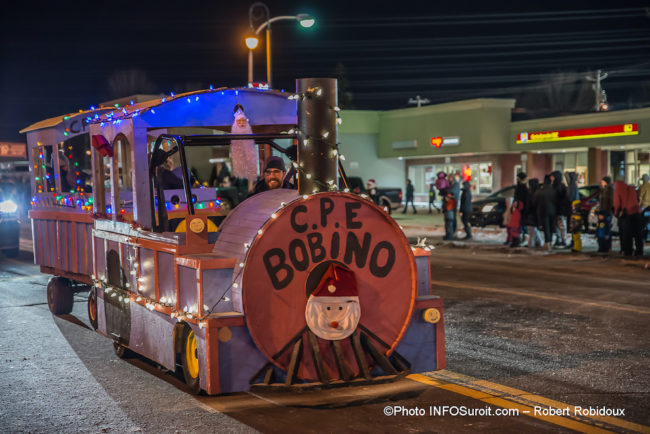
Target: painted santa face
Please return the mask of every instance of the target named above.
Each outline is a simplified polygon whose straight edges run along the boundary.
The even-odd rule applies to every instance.
[[[354,331],[358,324],[360,316],[360,306],[358,297],[354,296],[339,297],[323,296],[320,297],[310,296],[308,300],[305,313],[307,325],[314,334],[323,339],[330,340],[340,340],[349,337]]]

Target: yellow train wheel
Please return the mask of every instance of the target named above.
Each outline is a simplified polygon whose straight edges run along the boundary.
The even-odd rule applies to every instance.
[[[197,342],[194,333],[190,327],[185,327],[183,335],[183,342],[181,356],[182,365],[185,381],[192,393],[198,394],[200,390],[199,373],[199,364]]]
[[[88,315],[90,323],[93,329],[97,330],[98,326],[97,309],[97,299],[96,290],[93,286],[89,292],[88,301]]]

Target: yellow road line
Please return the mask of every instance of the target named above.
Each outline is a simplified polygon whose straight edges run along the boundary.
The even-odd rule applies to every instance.
[[[575,414],[576,407],[571,405],[513,388],[484,380],[481,380],[448,370],[442,370],[428,373],[437,379],[456,382],[472,387],[492,393],[507,395],[509,399],[518,401],[525,404],[538,404],[545,407],[562,408],[569,408],[571,414]],[[642,432],[650,432],[650,427],[645,426],[626,421],[622,419],[609,416],[599,416],[595,415],[588,418],[633,431]]]
[[[459,288],[470,289],[480,291],[499,293],[537,298],[541,299],[565,302],[608,309],[627,311],[642,314],[650,314],[650,308],[638,307],[633,307],[612,302],[596,302],[561,296],[544,295],[526,291],[507,289],[501,289],[475,285],[466,283],[445,281],[431,281],[431,285],[445,286],[455,288]]]
[[[466,396],[493,405],[509,409],[515,409],[519,410],[520,414],[526,415],[560,426],[580,432],[589,433],[607,433],[608,431],[566,418],[559,416],[549,416],[535,415],[532,407],[526,406],[466,387],[440,381],[424,375],[418,374],[411,374],[406,378]]]
[[[588,416],[576,415],[574,406],[516,389],[483,380],[479,380],[450,371],[443,370],[424,374],[412,374],[406,378],[456,393],[493,405],[510,409],[518,409],[521,415],[528,416],[576,431],[588,433],[609,432],[608,429],[620,428],[625,430],[646,433],[650,433],[650,427],[626,421],[615,417],[599,416]],[[558,410],[569,408],[569,416],[548,416],[535,414],[534,407],[554,408]]]

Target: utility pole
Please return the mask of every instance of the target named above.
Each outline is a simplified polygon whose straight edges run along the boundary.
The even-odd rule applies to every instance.
[[[588,76],[586,80],[593,82],[592,89],[594,90],[595,98],[595,111],[607,111],[609,107],[607,102],[607,98],[605,90],[601,87],[601,81],[607,78],[608,74],[600,69],[596,71],[596,76],[593,78]]]
[[[421,107],[422,104],[426,104],[430,103],[430,100],[426,98],[420,98],[420,96],[418,94],[415,98],[411,98],[408,100],[408,104],[417,104],[417,107]]]

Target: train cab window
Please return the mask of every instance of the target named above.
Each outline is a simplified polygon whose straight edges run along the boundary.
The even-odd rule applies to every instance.
[[[61,180],[61,193],[67,193],[92,192],[92,174],[90,143],[89,136],[85,134],[74,137],[59,144],[59,176]]]
[[[111,178],[113,158],[107,155],[99,158],[98,173],[101,173],[103,181],[103,189],[97,188],[95,196],[95,202],[100,205],[99,209],[103,208],[107,214],[111,214],[110,203],[111,205],[111,195],[112,187]],[[96,197],[100,195],[103,197]]]
[[[33,172],[35,187],[35,193],[55,192],[55,179],[52,161],[53,147],[49,145],[45,146],[39,146],[32,149],[32,156]]]
[[[131,167],[132,169],[130,142],[123,136],[118,136],[114,145],[115,154],[116,152],[115,158],[117,166],[118,180],[118,185],[121,190],[132,190],[131,175]]]

